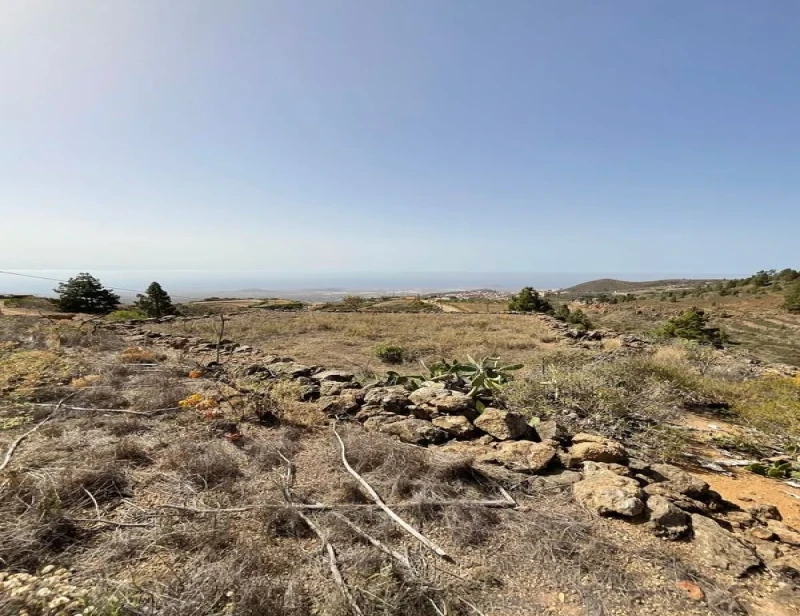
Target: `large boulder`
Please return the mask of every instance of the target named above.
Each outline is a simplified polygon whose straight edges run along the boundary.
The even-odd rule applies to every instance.
[[[650,468],[650,474],[655,476],[655,479],[664,481],[669,488],[673,491],[697,500],[705,500],[709,495],[709,486],[706,482],[675,466],[667,464],[653,464]]]
[[[734,576],[741,576],[745,574],[751,569],[759,566],[761,562],[752,549],[744,545],[731,533],[723,528],[713,520],[705,516],[693,513],[691,517],[693,532],[693,554],[702,564],[730,572]]]
[[[475,419],[474,424],[481,430],[499,440],[521,439],[527,436],[532,432],[524,417],[518,413],[489,407],[487,408]]]
[[[447,440],[447,432],[427,421],[413,418],[405,418],[401,420],[380,425],[379,431],[396,436],[404,442],[422,445],[441,443]]]
[[[432,384],[419,388],[410,394],[409,399],[415,407],[414,415],[427,419],[443,414],[470,414],[473,410],[473,400],[468,396],[460,392],[446,389],[440,384]]]
[[[553,447],[547,444],[528,441],[508,441],[498,444],[496,448],[481,456],[478,460],[484,462],[500,464],[512,470],[521,472],[534,473],[540,472],[549,466],[556,456],[557,452]]]
[[[690,529],[691,521],[690,516],[674,505],[665,497],[656,495],[649,498],[646,503],[646,507],[648,512],[648,526],[657,535],[672,540],[680,539],[687,535]]]
[[[640,514],[644,509],[643,494],[636,480],[621,476],[609,470],[603,470],[573,485],[573,495],[579,503],[600,515],[619,515],[627,517],[634,517]]]
[[[433,425],[444,430],[449,434],[456,438],[463,439],[468,439],[472,437],[476,434],[476,428],[467,418],[461,415],[443,415],[430,420]]]

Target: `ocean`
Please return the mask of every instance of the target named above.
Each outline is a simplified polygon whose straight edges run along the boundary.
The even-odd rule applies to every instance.
[[[276,297],[327,300],[349,293],[382,295],[424,293],[478,289],[492,289],[500,291],[514,291],[526,286],[542,289],[557,289],[600,278],[614,278],[626,280],[651,280],[669,278],[705,278],[724,277],[719,275],[675,273],[635,273],[606,272],[588,273],[502,272],[398,272],[376,273],[282,273],[246,270],[91,270],[93,274],[106,286],[116,288],[124,300],[144,290],[150,282],[157,281],[176,299],[194,299],[212,296],[239,297]],[[21,276],[0,273],[0,294],[20,293],[52,296],[57,282],[28,276],[64,280],[79,273],[73,270],[12,270]]]

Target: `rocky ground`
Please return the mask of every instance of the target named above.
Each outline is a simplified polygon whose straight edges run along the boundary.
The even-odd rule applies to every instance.
[[[5,613],[51,614],[98,613],[252,614],[355,613],[384,614],[792,614],[800,611],[800,533],[783,521],[781,511],[767,502],[725,501],[697,472],[639,457],[632,444],[590,432],[577,432],[552,419],[531,426],[522,415],[499,405],[478,410],[468,394],[432,381],[413,391],[383,383],[362,383],[350,372],[304,364],[228,340],[207,340],[157,331],[153,323],[98,326],[120,340],[140,379],[169,365],[184,367],[186,395],[176,408],[131,411],[136,421],[146,421],[137,451],[119,453],[118,422],[125,408],[84,407],[64,405],[59,431],[47,426],[29,439],[47,439],[51,444],[23,444],[0,476],[5,495],[35,506],[19,487],[42,476],[54,476],[82,450],[64,447],[67,436],[81,429],[96,436],[81,448],[101,452],[112,446],[124,476],[112,480],[125,488],[109,492],[108,481],[76,484],[86,492],[58,514],[90,539],[69,541],[40,558],[19,557],[0,577]],[[296,577],[277,570],[255,587],[242,577],[260,569],[235,560],[239,544],[270,537],[258,558],[288,559]],[[176,533],[205,533],[219,524],[231,535],[214,547],[175,549],[163,536]],[[423,543],[376,510],[369,486],[431,544]],[[242,569],[217,589],[204,572],[194,587],[188,580],[209,564]],[[578,334],[553,321],[553,334],[577,344],[598,343],[607,333]],[[156,581],[178,571],[192,595]],[[191,449],[193,458],[206,460],[202,469],[185,471],[193,462],[175,458],[180,447]],[[644,340],[624,335],[618,344],[633,354],[646,346]],[[96,600],[96,588],[113,589],[113,605]],[[272,597],[269,604],[249,598],[253,587]],[[169,505],[184,517],[164,520]],[[237,466],[226,468],[209,450]],[[205,588],[209,595],[200,603],[193,598]],[[66,453],[43,455],[41,446]],[[9,511],[29,512],[8,502]]]

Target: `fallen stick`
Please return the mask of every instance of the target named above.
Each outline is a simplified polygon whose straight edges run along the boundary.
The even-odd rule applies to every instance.
[[[156,409],[149,411],[136,411],[127,409],[96,408],[69,406],[64,406],[64,410],[70,411],[89,412],[115,413],[136,415],[148,417],[161,412],[181,410],[181,407],[168,407]],[[33,406],[45,406],[43,405],[34,403]]]
[[[71,518],[72,521],[81,522],[86,522],[106,524],[124,528],[152,528],[154,524],[142,523],[132,523],[120,522],[99,518]]]
[[[288,508],[309,511],[329,511],[353,509],[368,509],[383,508],[375,503],[342,503],[330,504],[318,503],[310,504],[294,503],[274,503],[228,508],[198,508],[168,503],[159,505],[159,508],[171,509],[199,514],[236,513],[268,509],[281,509]],[[480,507],[504,509],[517,507],[517,503],[504,500],[443,500],[441,501],[421,501],[393,504],[389,505],[396,509],[405,509],[429,506],[430,507],[461,506],[466,507]]]
[[[50,421],[58,412],[66,400],[78,392],[73,392],[60,400],[55,407],[45,418],[28,431],[17,438],[10,446],[0,467],[0,472],[2,472],[9,464],[16,450],[22,442],[38,430],[42,426]]]
[[[333,432],[340,446],[342,463],[347,470],[360,484],[364,490],[387,515],[398,525],[424,545],[436,554],[447,561],[453,562],[453,559],[441,548],[426,537],[404,520],[390,508],[386,505],[380,496],[372,487],[348,462],[344,443],[337,431],[335,421],[332,425]]]
[[[366,540],[375,547],[396,560],[407,568],[411,569],[411,564],[406,556],[389,547],[370,535],[345,516],[335,511],[330,511],[331,515],[344,523],[360,536]]]
[[[354,613],[359,616],[363,616],[363,613],[354,599],[341,574],[338,564],[335,551],[332,545],[324,535],[319,527],[305,514],[297,509],[297,515],[303,519],[306,523],[318,537],[323,547],[327,554],[327,558],[330,570],[335,582],[339,586],[342,593],[350,605]]]
[[[331,575],[356,616],[363,616],[363,613],[351,593],[343,577],[339,568],[335,550],[319,526],[305,514],[301,510],[296,510],[297,515],[305,522],[318,537],[326,554]],[[291,490],[294,480],[294,466],[290,460],[279,450],[278,455],[285,461],[287,469],[283,487],[283,493],[286,500],[287,504],[291,505],[293,501]]]

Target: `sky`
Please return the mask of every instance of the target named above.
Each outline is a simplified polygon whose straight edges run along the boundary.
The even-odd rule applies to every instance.
[[[284,1],[122,0],[3,0],[0,15],[0,270],[253,270],[292,273],[361,272],[658,272],[733,275],[800,264],[800,3],[792,1],[490,0],[288,0]]]

